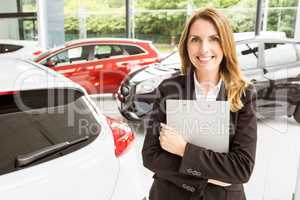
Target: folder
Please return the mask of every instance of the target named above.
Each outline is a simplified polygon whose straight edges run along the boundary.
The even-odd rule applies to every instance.
[[[229,144],[230,136],[229,132],[230,108],[228,101],[210,101],[188,100],[178,100],[168,99],[166,102],[167,125],[172,127],[176,129],[183,137],[186,141],[192,144],[221,153],[225,152],[226,154],[229,150]]]

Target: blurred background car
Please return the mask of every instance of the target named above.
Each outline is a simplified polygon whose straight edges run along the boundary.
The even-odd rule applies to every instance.
[[[41,54],[44,50],[39,46],[37,41],[33,41],[15,40],[0,40],[0,58],[4,57],[9,58],[24,58],[22,59],[32,58],[36,57]]]
[[[239,62],[242,70],[248,81],[253,83],[256,87],[258,93],[257,108],[257,113],[259,117],[272,117],[285,115],[290,117],[294,116],[295,120],[300,123],[300,43],[293,40],[278,38],[272,39],[268,37],[261,36],[247,39],[236,39],[236,45]],[[178,52],[174,52],[158,63],[150,65],[145,68],[129,74],[128,78],[123,81],[116,96],[118,107],[123,116],[129,120],[141,120],[152,110],[156,97],[156,89],[161,82],[166,79],[171,77],[180,75],[180,60]]]
[[[102,38],[96,39],[85,39],[68,42],[64,46],[49,50],[38,57],[34,59],[34,61],[50,68],[64,75],[84,87],[89,94],[108,93],[115,93],[117,90],[121,82],[128,73],[149,64],[159,61],[159,55],[156,48],[152,44],[150,41],[132,39]]]
[[[13,59],[0,59],[1,64],[8,67],[1,69],[0,78],[0,127],[1,131],[0,136],[0,194],[3,199],[29,199],[36,200],[43,199],[48,200],[65,198],[74,200],[79,199],[112,199],[117,195],[122,195],[126,199],[137,199],[134,192],[135,188],[131,190],[122,184],[117,188],[119,182],[128,182],[128,177],[123,174],[129,172],[120,170],[123,165],[129,164],[128,157],[130,153],[128,149],[133,142],[135,137],[128,125],[120,121],[105,117],[95,105],[82,87],[50,69],[27,60]]]

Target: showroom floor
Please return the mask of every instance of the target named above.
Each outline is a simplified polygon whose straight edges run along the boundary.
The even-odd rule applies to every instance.
[[[249,200],[275,200],[273,199],[284,200],[291,199],[296,190],[298,173],[300,153],[300,145],[298,144],[300,140],[300,124],[295,123],[294,118],[280,117],[277,119],[269,119],[259,120],[258,125],[258,142],[256,158],[256,163],[254,171],[250,180],[245,186],[246,193]],[[135,152],[135,158],[131,161],[135,169],[138,165],[139,172],[134,171],[135,175],[139,177],[139,184],[140,188],[136,188],[147,194],[152,181],[152,172],[144,168],[142,164],[141,151],[144,138],[144,130],[141,124],[131,123],[131,127],[136,131],[136,139],[134,144],[130,149]],[[120,117],[115,100],[111,97],[106,97],[104,98],[93,98],[98,106],[106,116]]]

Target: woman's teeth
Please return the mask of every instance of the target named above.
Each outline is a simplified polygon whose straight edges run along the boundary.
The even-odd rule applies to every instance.
[[[197,59],[202,62],[207,62],[214,58],[214,56],[206,57],[201,57],[197,56]]]

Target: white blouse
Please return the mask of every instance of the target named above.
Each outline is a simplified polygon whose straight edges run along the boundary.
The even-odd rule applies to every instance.
[[[220,79],[218,83],[214,88],[209,91],[208,91],[207,95],[205,95],[201,85],[202,84],[198,82],[195,72],[194,74],[194,78],[195,90],[196,100],[213,101],[215,101],[217,97],[220,90],[222,80]]]

